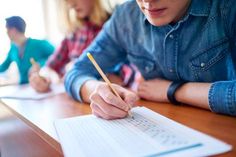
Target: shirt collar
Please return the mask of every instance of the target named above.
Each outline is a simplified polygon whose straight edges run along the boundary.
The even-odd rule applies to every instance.
[[[211,4],[210,0],[192,0],[192,2],[191,2],[188,14],[195,16],[208,16],[210,12],[210,8]]]
[[[191,0],[191,3],[189,7],[187,15],[188,14],[195,16],[208,16],[210,12],[210,6],[211,6],[210,2],[211,4],[210,0]],[[142,13],[144,23],[148,22],[146,16]]]

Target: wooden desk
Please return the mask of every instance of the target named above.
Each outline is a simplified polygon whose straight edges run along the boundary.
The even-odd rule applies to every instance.
[[[48,144],[40,137],[28,126],[18,118],[7,110],[0,102],[0,156],[3,157],[35,157],[41,157],[45,156],[54,157],[62,157],[63,155],[59,152],[57,151]]]
[[[6,107],[16,115],[35,131],[36,133],[59,152],[62,152],[58,140],[53,124],[54,120],[61,118],[83,115],[91,113],[89,105],[80,103],[73,101],[70,97],[65,94],[61,94],[56,96],[39,101],[25,100],[2,99]],[[151,109],[163,115],[180,123],[195,129],[224,141],[229,144],[233,145],[234,149],[230,152],[225,154],[219,155],[225,157],[236,156],[236,118],[217,114],[201,109],[188,106],[175,106],[170,104],[166,104],[156,103],[144,101],[139,101],[138,103]]]

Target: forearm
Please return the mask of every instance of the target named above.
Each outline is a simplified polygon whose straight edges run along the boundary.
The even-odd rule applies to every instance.
[[[175,94],[177,101],[182,103],[207,109],[210,109],[209,104],[208,95],[211,84],[209,83],[187,83],[180,87]]]
[[[8,56],[4,62],[0,64],[0,72],[2,72],[6,71],[9,67],[11,63],[10,57]]]
[[[175,94],[177,101],[187,104],[207,109],[209,109],[214,112],[219,113],[235,116],[236,116],[236,81],[217,81],[219,82],[209,83],[187,83],[180,88]]]

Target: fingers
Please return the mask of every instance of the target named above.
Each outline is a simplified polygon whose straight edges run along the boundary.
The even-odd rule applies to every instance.
[[[168,102],[167,93],[169,87],[171,83],[171,81],[161,79],[157,78],[159,79],[154,79],[143,82],[139,85],[138,90],[138,95],[142,98],[153,101],[162,102]]]
[[[121,99],[114,94],[112,92],[108,85],[104,83],[101,83],[101,84],[97,86],[96,90],[90,95],[91,107],[93,114],[99,117],[106,119],[112,119],[123,118],[127,116],[128,112],[130,109],[130,104],[134,105],[138,98],[136,94],[119,86],[115,85],[113,86],[124,100]]]
[[[127,103],[126,103],[118,97],[112,93],[109,87],[107,86],[103,86],[99,88],[98,89],[98,93],[107,104],[110,104],[125,111],[128,111],[129,109],[129,107]]]
[[[95,94],[91,96],[91,100],[97,100],[95,101],[91,101],[91,104],[90,105],[92,109],[93,114],[99,117],[106,119],[113,119],[122,118],[127,116],[127,112],[120,109],[111,105],[107,104],[99,95]]]
[[[34,73],[38,73],[40,70],[40,65],[36,63],[35,64],[34,63],[30,69],[30,74]]]
[[[98,110],[93,110],[92,113],[93,114],[98,117],[101,118],[108,120],[117,119],[116,117],[108,116],[104,113],[101,111],[99,107],[95,106],[97,109]]]
[[[136,106],[135,104],[139,99],[138,95],[134,92],[126,89],[120,86],[116,86],[116,88],[118,92],[126,104],[128,104],[132,106],[130,107],[134,107]]]
[[[161,92],[160,93],[159,88],[154,85],[149,85],[147,84],[149,83],[145,82],[143,83],[142,83],[139,85],[137,93],[140,98],[151,101],[160,101],[160,98],[158,98],[163,96],[159,96]]]
[[[47,79],[41,76],[37,73],[33,74],[32,74],[29,79],[30,85],[38,92],[48,92],[50,89],[50,81]]]
[[[138,95],[142,94],[146,94],[144,92],[146,91],[147,87],[147,86],[144,81],[143,83],[141,83],[138,87],[137,91]]]

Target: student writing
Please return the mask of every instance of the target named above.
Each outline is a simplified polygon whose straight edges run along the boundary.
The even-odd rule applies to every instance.
[[[9,51],[6,58],[0,66],[0,72],[3,72],[7,70],[12,62],[16,62],[19,72],[20,78],[19,83],[21,84],[28,83],[28,75],[29,71],[31,68],[30,58],[34,58],[41,66],[45,64],[45,62],[50,55],[51,55],[54,50],[54,46],[50,43],[48,41],[44,40],[35,39],[28,37],[25,36],[26,24],[26,23],[22,17],[18,16],[14,16],[6,18],[6,27],[8,36],[11,42],[10,50]]]
[[[90,103],[93,112],[96,116],[108,119],[122,118],[128,115],[125,109],[130,104],[134,104],[138,96],[145,99],[160,102],[171,102],[175,104],[182,103],[200,107],[219,113],[236,116],[236,65],[236,57],[234,52],[236,51],[236,31],[235,27],[236,11],[236,6],[234,0],[144,0],[128,1],[118,8],[91,45],[85,50],[92,54],[105,73],[112,70],[116,65],[126,59],[137,66],[145,80],[139,86],[136,94],[114,84],[114,87],[122,97],[124,101],[118,100],[104,82],[98,81],[99,76],[97,72],[88,60],[86,55],[82,55],[76,63],[71,71],[66,75],[65,84],[66,90],[74,99]]]

